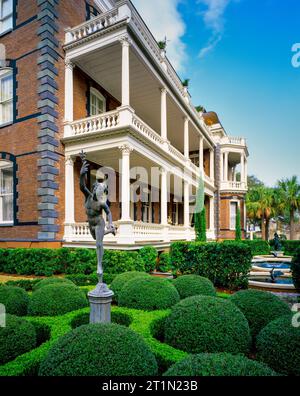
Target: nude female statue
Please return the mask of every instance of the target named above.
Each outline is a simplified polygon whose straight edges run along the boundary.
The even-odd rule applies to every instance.
[[[104,251],[103,244],[104,235],[110,234],[116,235],[116,230],[112,221],[112,215],[108,205],[107,197],[108,191],[108,186],[104,183],[96,181],[93,187],[92,192],[87,188],[86,183],[89,164],[86,159],[86,156],[82,151],[80,155],[82,161],[82,165],[80,173],[80,188],[85,196],[85,207],[91,234],[94,240],[96,240],[97,258],[97,274],[99,278],[99,283],[103,284],[103,266],[102,264]],[[108,220],[107,229],[103,216],[103,210],[107,214]]]

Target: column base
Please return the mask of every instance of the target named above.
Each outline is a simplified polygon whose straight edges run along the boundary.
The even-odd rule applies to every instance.
[[[112,299],[114,295],[113,291],[110,290],[105,283],[99,283],[94,290],[88,293],[88,297],[90,304],[90,324],[97,323],[111,323],[111,305]]]
[[[120,220],[118,223],[118,230],[117,243],[120,244],[133,244],[135,243],[134,230],[134,222],[131,220]]]

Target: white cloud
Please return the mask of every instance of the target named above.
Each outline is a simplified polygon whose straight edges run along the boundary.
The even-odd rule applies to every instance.
[[[163,40],[166,35],[168,41],[167,50],[167,55],[173,65],[177,71],[183,71],[185,63],[187,60],[186,47],[182,39],[185,33],[186,26],[182,16],[178,10],[178,6],[182,0],[132,0],[137,9],[153,34],[158,41]]]
[[[222,38],[224,32],[225,20],[224,16],[226,9],[231,2],[237,0],[197,0],[197,3],[205,6],[205,9],[200,12],[200,13],[207,28],[211,30],[211,36],[208,41],[206,45],[202,48],[199,54],[199,57],[202,58],[206,56],[206,54],[213,50]]]

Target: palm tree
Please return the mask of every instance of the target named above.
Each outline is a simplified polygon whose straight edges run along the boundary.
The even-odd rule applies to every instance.
[[[300,185],[298,181],[297,176],[293,176],[292,178],[288,179],[288,178],[280,180],[278,183],[278,189],[280,197],[281,202],[280,207],[282,213],[287,213],[290,218],[290,239],[293,240],[295,239],[295,222],[296,214],[300,209]]]

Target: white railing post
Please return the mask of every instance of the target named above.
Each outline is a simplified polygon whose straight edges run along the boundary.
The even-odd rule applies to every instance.
[[[73,120],[73,73],[74,65],[70,60],[66,60],[65,63],[65,114],[64,119],[66,124],[64,133],[65,137],[71,136],[72,134],[71,126],[69,125]]]

